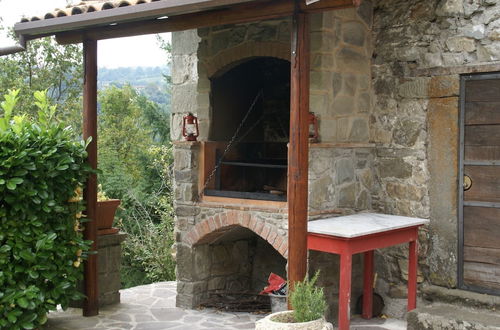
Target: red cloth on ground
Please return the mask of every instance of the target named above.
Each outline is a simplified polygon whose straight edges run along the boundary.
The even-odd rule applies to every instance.
[[[273,293],[273,291],[279,290],[283,285],[283,284],[287,282],[281,277],[280,276],[273,273],[271,273],[268,279],[268,281],[269,285],[263,289],[264,290],[259,293],[262,294],[266,294]]]

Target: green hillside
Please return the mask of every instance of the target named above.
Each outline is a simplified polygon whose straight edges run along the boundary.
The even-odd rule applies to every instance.
[[[151,100],[159,104],[170,104],[170,96],[167,91],[167,81],[166,76],[170,76],[170,71],[168,67],[164,66],[165,67],[131,67],[109,68],[99,68],[98,79],[98,88],[102,89],[108,86],[113,85],[119,87],[129,84],[140,93],[146,96]]]

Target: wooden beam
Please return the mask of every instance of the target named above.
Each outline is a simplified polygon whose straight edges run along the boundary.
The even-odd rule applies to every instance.
[[[309,132],[308,125],[309,103],[309,63],[310,59],[309,48],[309,14],[301,12],[294,15],[293,19],[292,34],[291,77],[290,122],[290,138],[288,150],[288,255],[288,277],[291,291],[295,283],[304,279],[307,269],[307,242],[308,198],[308,138]]]
[[[83,42],[84,50],[84,80],[83,103],[83,136],[85,140],[91,137],[93,141],[87,146],[88,158],[88,162],[93,169],[97,169],[97,41],[88,39]],[[83,304],[83,316],[93,316],[98,315],[98,281],[97,258],[97,254],[90,254],[84,265],[84,294],[87,296]],[[90,251],[97,251],[97,226],[96,219],[97,197],[97,179],[96,174],[91,174],[87,181],[84,196],[86,203],[86,215],[91,221],[85,223],[84,239],[93,241]]]
[[[239,24],[290,16],[294,14],[294,1],[288,0],[262,0],[249,3],[240,4],[220,9],[215,10],[169,17],[165,19],[157,19],[96,27],[79,31],[73,31],[56,34],[57,41],[61,44],[81,43],[85,38],[100,40],[123,37],[178,31],[229,24]],[[353,0],[324,0],[307,6],[304,1],[301,5],[304,12],[315,12],[353,7]]]

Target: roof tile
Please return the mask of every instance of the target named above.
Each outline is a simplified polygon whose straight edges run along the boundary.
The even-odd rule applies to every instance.
[[[72,16],[77,15],[94,12],[106,10],[110,10],[121,7],[132,6],[148,3],[159,1],[166,1],[164,0],[115,0],[111,1],[99,0],[89,0],[87,1],[83,1],[78,4],[61,9],[57,8],[52,11],[40,16],[34,16],[30,18],[24,17],[21,20],[22,23],[26,22],[43,20],[44,19],[52,19],[60,17]]]

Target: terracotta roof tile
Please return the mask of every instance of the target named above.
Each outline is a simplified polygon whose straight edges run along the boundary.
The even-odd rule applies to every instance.
[[[25,17],[21,19],[21,22],[40,21],[38,20],[51,19],[61,17],[78,15],[93,12],[107,10],[111,10],[115,8],[139,5],[159,1],[166,1],[164,0],[116,0],[112,1],[98,0],[89,0],[87,1],[83,1],[77,5],[69,6],[66,8],[61,9],[59,8],[40,16],[34,16],[30,18]]]

